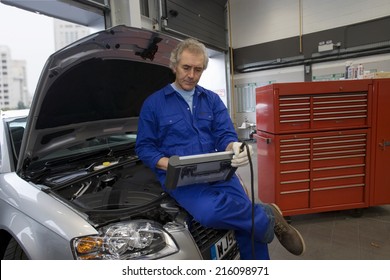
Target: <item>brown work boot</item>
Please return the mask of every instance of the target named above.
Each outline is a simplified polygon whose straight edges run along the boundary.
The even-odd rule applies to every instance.
[[[274,233],[283,247],[284,247],[291,253],[298,256],[303,254],[305,250],[305,243],[300,233],[294,227],[287,223],[283,216],[281,211],[277,205],[273,204],[269,204],[269,205],[273,211],[275,219]]]

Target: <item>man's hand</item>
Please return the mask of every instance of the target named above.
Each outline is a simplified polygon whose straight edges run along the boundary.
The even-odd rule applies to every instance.
[[[233,157],[231,161],[231,165],[234,167],[239,167],[247,165],[249,161],[247,147],[249,148],[249,152],[252,157],[253,153],[253,149],[250,145],[246,145],[241,142],[234,142],[230,144],[229,143],[228,150],[229,148],[234,151],[232,152],[234,153]]]

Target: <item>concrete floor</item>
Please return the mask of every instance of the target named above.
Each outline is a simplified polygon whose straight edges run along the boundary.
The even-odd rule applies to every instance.
[[[362,209],[361,215],[355,215],[356,211],[352,210],[328,212],[324,213],[299,215],[291,217],[291,224],[299,230],[305,240],[306,246],[306,253],[298,257],[291,254],[284,249],[276,238],[269,246],[270,255],[271,259],[278,260],[383,260],[390,260],[390,204],[385,206],[373,207]],[[250,170],[249,165],[238,168],[237,172],[243,181],[251,197],[250,188]],[[257,192],[257,161],[255,157],[252,159],[254,170],[254,180],[255,198],[258,199]],[[252,143],[255,153],[256,155],[256,144]]]

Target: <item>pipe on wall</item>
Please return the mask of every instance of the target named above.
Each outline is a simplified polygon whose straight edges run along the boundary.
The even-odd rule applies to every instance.
[[[267,70],[280,68],[293,66],[306,65],[311,65],[317,63],[327,62],[346,59],[389,53],[390,53],[390,40],[389,42],[380,44],[375,44],[375,47],[371,47],[363,46],[342,50],[337,50],[327,53],[323,54],[317,53],[318,54],[313,54],[311,58],[306,58],[302,56],[287,58],[266,61],[239,66],[235,69],[240,73],[247,73],[257,71]]]

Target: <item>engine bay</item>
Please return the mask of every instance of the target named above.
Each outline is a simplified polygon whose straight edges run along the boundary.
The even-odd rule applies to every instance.
[[[140,205],[144,205],[160,197],[162,190],[159,183],[150,169],[139,163],[135,163],[130,165],[119,166],[87,178],[75,184],[70,185],[67,191],[67,198],[80,207],[87,209],[105,210],[136,207]]]
[[[115,164],[108,164],[105,160],[106,166],[98,165],[97,163],[93,165],[100,168],[81,169],[76,171],[66,171],[45,177],[42,183],[51,187],[50,191],[81,211],[89,215],[90,219],[97,223],[105,223],[114,219],[135,218],[159,218],[160,222],[164,223],[172,220],[179,213],[179,208],[174,200],[162,190],[161,186],[154,173],[134,156],[129,159],[121,161],[110,161]]]

